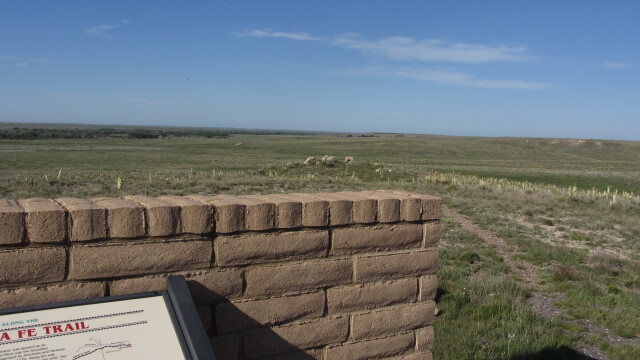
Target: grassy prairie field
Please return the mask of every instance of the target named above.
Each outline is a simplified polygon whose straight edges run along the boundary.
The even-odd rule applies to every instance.
[[[35,197],[188,194],[309,192],[372,189],[402,189],[442,196],[447,208],[440,251],[437,334],[434,352],[436,359],[581,359],[583,353],[599,359],[640,359],[640,142],[556,139],[489,138],[381,134],[365,137],[338,135],[241,135],[224,138],[187,137],[143,140],[125,139],[94,139],[0,140],[0,197],[17,198]],[[309,155],[319,159],[325,155],[355,158],[351,164],[341,162],[302,164]]]

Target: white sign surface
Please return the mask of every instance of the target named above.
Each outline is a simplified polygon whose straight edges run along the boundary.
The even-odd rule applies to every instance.
[[[162,296],[154,296],[133,299],[27,312],[0,316],[0,360],[130,360],[148,359],[169,360],[185,360],[184,356],[168,311]]]

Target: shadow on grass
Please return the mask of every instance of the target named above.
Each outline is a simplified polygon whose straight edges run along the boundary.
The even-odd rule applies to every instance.
[[[582,354],[566,346],[557,347],[549,348],[544,349],[535,353],[527,354],[519,354],[511,357],[507,360],[598,360],[598,359]]]

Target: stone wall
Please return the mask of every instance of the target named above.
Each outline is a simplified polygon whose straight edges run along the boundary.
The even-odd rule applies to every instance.
[[[324,359],[328,360],[381,359],[431,359],[436,286],[437,246],[440,235],[440,199],[431,196],[391,191],[239,196],[180,196],[77,199],[73,198],[48,199],[0,200],[0,308],[5,308],[165,289],[166,275],[184,274],[219,359]]]

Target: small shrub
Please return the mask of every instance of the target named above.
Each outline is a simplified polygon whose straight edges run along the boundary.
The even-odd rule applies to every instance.
[[[577,280],[577,275],[574,270],[572,266],[568,265],[558,265],[552,269],[551,273],[553,281],[568,281]]]

